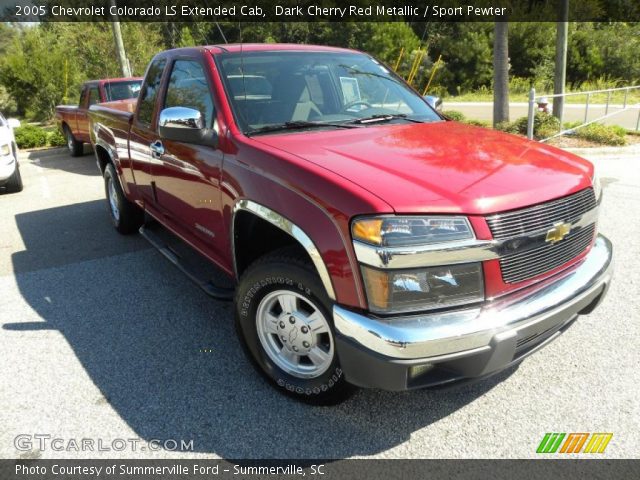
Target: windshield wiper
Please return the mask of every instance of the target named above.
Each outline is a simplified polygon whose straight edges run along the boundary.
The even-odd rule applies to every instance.
[[[376,123],[381,122],[390,121],[394,119],[403,119],[411,122],[418,123],[425,123],[421,120],[408,117],[406,114],[378,114],[356,119],[347,123],[354,124],[363,124]]]
[[[269,125],[246,132],[247,135],[251,135],[257,133],[262,133],[279,131],[312,128],[324,128],[328,127],[343,128],[359,128],[354,125],[349,123],[314,122],[308,121],[290,121],[281,124]]]

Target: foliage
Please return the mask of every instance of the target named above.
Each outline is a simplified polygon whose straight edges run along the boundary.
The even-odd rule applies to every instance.
[[[48,134],[43,128],[32,125],[24,125],[17,128],[14,131],[16,142],[19,148],[35,148],[47,146]]]
[[[56,104],[77,102],[80,84],[88,79],[121,76],[116,60],[112,32],[108,23],[73,23],[51,22],[35,26],[23,25],[12,27],[14,34],[11,46],[0,61],[0,82],[16,102],[16,110],[19,115],[35,120],[52,118]],[[141,75],[152,55],[162,48],[159,41],[160,37],[151,24],[126,23],[122,27],[123,35],[132,69],[134,74]]]
[[[8,92],[6,88],[2,85],[0,85],[0,110],[6,117],[14,115],[17,107],[14,99]]]
[[[493,25],[489,22],[412,22],[311,22],[219,23],[210,22],[176,23],[121,22],[125,47],[134,75],[142,75],[151,57],[162,49],[205,44],[224,43],[223,35],[230,42],[279,42],[324,44],[364,50],[394,67],[402,47],[405,51],[397,73],[406,78],[416,57],[426,50],[413,84],[420,92],[424,88],[440,54],[442,58],[428,92],[441,96],[473,93],[470,99],[492,100],[493,85]],[[56,104],[76,102],[81,82],[89,79],[120,76],[110,23],[84,23],[44,22],[37,24],[0,24],[0,108],[33,120],[46,120],[51,118]],[[571,22],[569,28],[567,80],[569,90],[583,90],[639,83],[640,76],[640,23],[610,22]],[[527,93],[533,85],[540,94],[553,90],[556,22],[509,22],[509,90],[512,101],[525,101]],[[571,6],[575,9],[609,8],[613,3],[585,1]],[[533,12],[541,18],[551,18],[549,2],[537,2]],[[622,102],[621,94],[614,94],[612,100]],[[591,101],[603,101],[600,95]],[[523,3],[521,8],[532,8]]]
[[[62,146],[66,146],[66,139],[62,133],[58,128],[56,128],[48,133],[47,141],[48,145],[53,147]]]
[[[619,126],[610,126],[597,123],[593,123],[584,127],[575,129],[572,134],[574,137],[605,145],[616,146],[621,146],[626,145],[626,130]],[[571,124],[567,127],[571,128]]]
[[[462,122],[466,119],[465,115],[462,112],[454,110],[447,110],[442,112],[444,116],[451,120],[455,121]]]
[[[534,137],[539,138],[546,138],[559,132],[560,125],[558,119],[552,115],[542,112],[536,112],[534,119]],[[509,133],[523,135],[527,134],[528,117],[524,116],[519,118],[512,122],[503,122],[497,125],[496,124],[496,129]]]
[[[17,146],[22,149],[48,147],[47,146],[55,147],[66,145],[66,140],[58,128],[51,129],[47,129],[36,125],[26,124],[14,130]]]

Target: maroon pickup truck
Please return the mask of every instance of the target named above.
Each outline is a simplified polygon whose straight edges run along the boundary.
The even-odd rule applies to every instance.
[[[173,50],[158,54],[150,63],[138,100],[92,105],[90,134],[104,182],[110,218],[119,233],[139,232],[211,296],[235,301],[235,322],[240,341],[253,365],[279,390],[311,403],[330,404],[346,398],[354,386],[402,390],[474,381],[514,365],[558,337],[582,314],[589,314],[604,297],[612,275],[612,245],[596,230],[602,191],[592,164],[568,152],[501,132],[448,121],[385,65],[363,53],[335,47],[276,45],[228,45]]]
[[[93,104],[127,99],[137,97],[143,78],[118,78],[89,81],[84,83],[81,89],[79,105],[61,105],[56,107],[55,119],[58,126],[67,140],[67,146],[72,156],[80,156],[83,152],[83,144],[90,142],[88,110]]]

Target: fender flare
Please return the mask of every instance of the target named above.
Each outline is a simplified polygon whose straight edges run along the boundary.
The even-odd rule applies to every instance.
[[[118,182],[122,191],[125,192],[120,175],[118,162],[110,146],[101,138],[97,138],[97,140],[95,144],[94,149],[96,156],[98,155],[97,148],[98,147],[102,148],[108,154],[109,160],[113,165],[116,170]],[[96,159],[98,163],[98,168],[100,168],[99,161],[100,160]]]
[[[235,218],[238,211],[247,211],[277,227],[294,238],[305,250],[311,259],[330,299],[336,301],[335,291],[326,265],[318,249],[309,236],[301,228],[279,213],[269,208],[248,199],[243,199],[236,202],[233,209],[231,239],[232,244],[233,266],[236,278],[238,278],[236,259],[235,238]]]

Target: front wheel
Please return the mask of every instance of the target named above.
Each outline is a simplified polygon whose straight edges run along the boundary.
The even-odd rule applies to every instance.
[[[294,250],[286,249],[266,256],[253,263],[243,275],[239,286],[236,301],[236,326],[239,336],[252,363],[277,389],[307,403],[326,405],[337,404],[349,397],[354,390],[345,380],[336,352],[334,332],[330,314],[331,303],[312,265]]]

